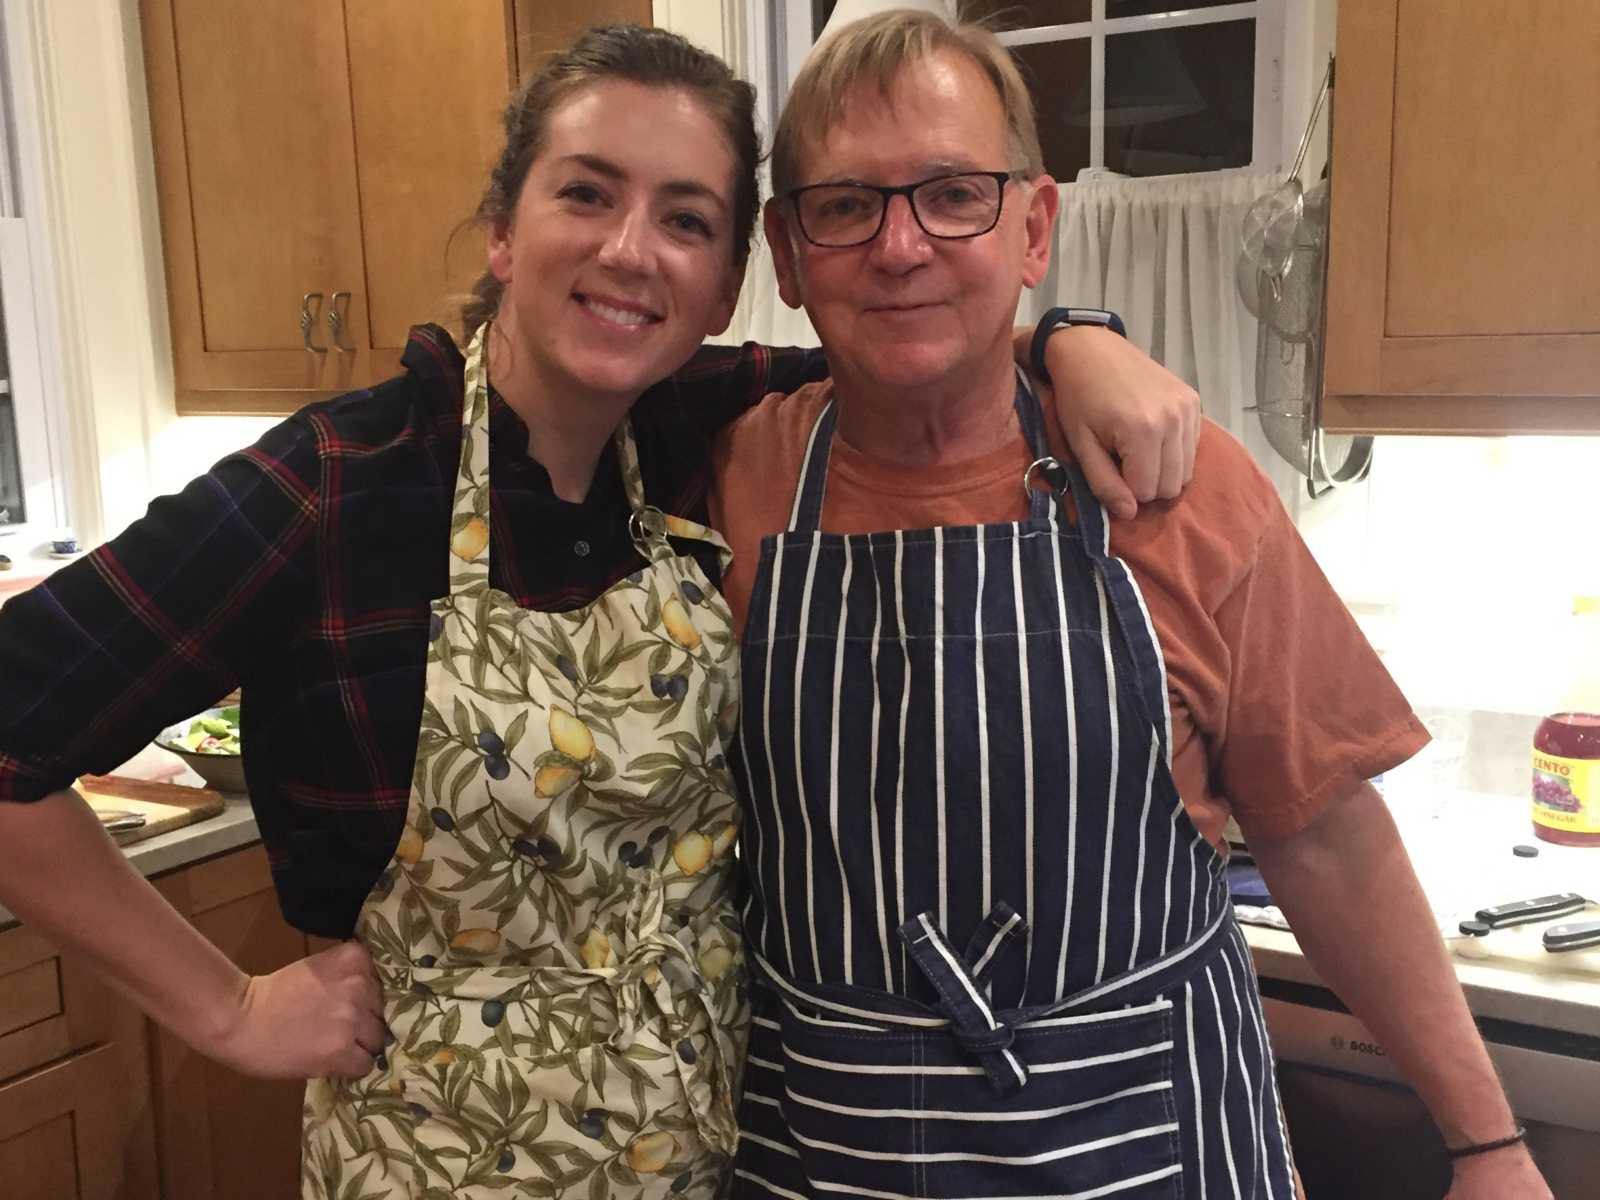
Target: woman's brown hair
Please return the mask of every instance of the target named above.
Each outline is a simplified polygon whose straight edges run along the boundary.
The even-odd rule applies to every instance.
[[[491,224],[511,219],[530,168],[543,145],[550,117],[562,104],[583,88],[612,78],[649,86],[682,89],[694,95],[723,129],[735,158],[733,255],[735,266],[743,267],[759,210],[758,179],[760,146],[755,124],[755,93],[750,84],[737,78],[724,62],[677,35],[664,30],[625,24],[598,27],[585,32],[571,47],[548,60],[515,94],[504,113],[506,143],[475,214],[478,221]],[[499,309],[503,286],[490,271],[483,273],[461,311],[462,326],[469,337]]]

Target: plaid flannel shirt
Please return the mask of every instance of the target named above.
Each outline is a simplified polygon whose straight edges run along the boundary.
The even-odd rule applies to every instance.
[[[0,608],[0,801],[30,802],[126,761],[160,731],[242,685],[246,779],[287,920],[309,933],[348,936],[367,891],[393,854],[407,807],[423,698],[428,604],[446,590],[448,528],[458,459],[464,362],[449,336],[434,326],[413,329],[397,379],[303,409],[172,496],[161,497],[124,533]],[[551,611],[580,607],[641,564],[627,531],[628,509],[613,448],[608,448],[583,504],[560,501],[541,465],[527,456],[527,427],[498,397],[491,397],[493,583],[529,608]],[[680,373],[644,393],[631,414],[648,499],[663,510],[703,522],[715,431],[771,391],[788,391],[826,372],[820,353],[747,346],[703,349]],[[715,580],[719,564],[702,542],[683,542]]]

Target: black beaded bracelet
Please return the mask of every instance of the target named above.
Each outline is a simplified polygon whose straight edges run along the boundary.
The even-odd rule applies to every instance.
[[[1123,321],[1116,313],[1106,310],[1078,308],[1056,307],[1047,311],[1037,323],[1030,347],[1030,362],[1035,375],[1047,384],[1051,380],[1045,364],[1045,344],[1052,332],[1061,325],[1095,325],[1107,328],[1121,336],[1126,337],[1126,330]]]
[[[1497,1140],[1470,1144],[1458,1147],[1447,1147],[1448,1157],[1453,1160],[1480,1155],[1512,1146],[1524,1142],[1526,1137],[1526,1130],[1524,1126],[1518,1125],[1513,1135]]]

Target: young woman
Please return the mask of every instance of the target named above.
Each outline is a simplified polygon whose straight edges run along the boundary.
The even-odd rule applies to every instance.
[[[732,1105],[745,1022],[741,943],[729,896],[738,813],[722,750],[738,710],[735,642],[717,585],[727,546],[703,522],[711,434],[769,391],[789,391],[822,371],[817,355],[758,347],[694,353],[731,315],[758,205],[752,92],[718,61],[660,30],[594,30],[537,74],[507,111],[507,143],[479,211],[489,227],[489,272],[469,313],[465,354],[437,327],[415,329],[399,377],[377,388],[307,408],[166,499],[120,536],[0,611],[0,802],[0,854],[0,901],[112,982],[202,1052],[248,1073],[308,1079],[303,1177],[306,1197],[716,1194],[736,1133]],[[125,862],[71,786],[80,773],[112,770],[159,731],[242,683],[250,793],[287,919],[306,932],[354,940],[265,977],[247,977],[195,932]],[[1052,372],[1110,361],[1117,397],[1141,392],[1147,361],[1099,330],[1051,341]]]

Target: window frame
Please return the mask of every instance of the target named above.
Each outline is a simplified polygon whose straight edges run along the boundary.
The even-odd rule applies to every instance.
[[[1125,178],[1104,167],[1105,39],[1109,36],[1249,19],[1256,21],[1252,160],[1249,165],[1194,174],[1219,175],[1283,168],[1292,157],[1294,146],[1284,147],[1287,136],[1298,136],[1298,128],[1286,133],[1286,111],[1297,110],[1310,68],[1311,4],[1303,0],[1248,0],[1207,8],[1176,8],[1168,13],[1112,18],[1106,17],[1106,0],[1091,0],[1091,18],[1086,21],[999,32],[999,41],[1009,46],[1084,39],[1090,40],[1091,84],[1090,164],[1078,179]],[[763,27],[774,66],[759,83],[782,81],[782,88],[763,87],[764,105],[774,118],[811,45],[811,0],[746,0],[745,20]]]

